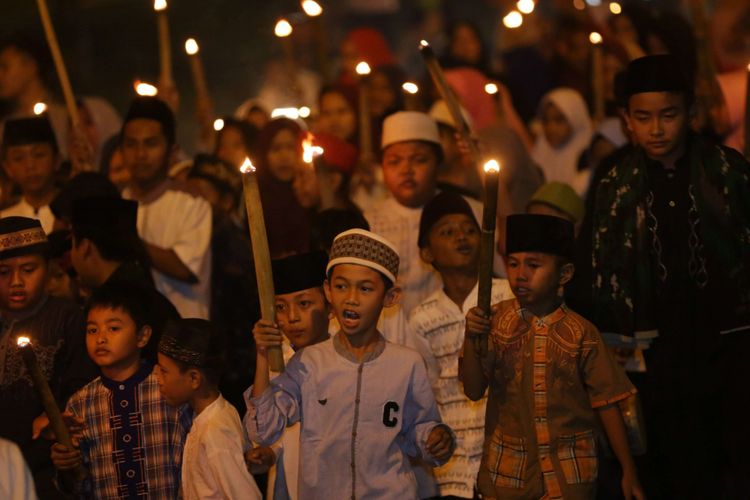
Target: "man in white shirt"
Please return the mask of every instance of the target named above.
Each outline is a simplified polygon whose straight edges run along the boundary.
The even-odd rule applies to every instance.
[[[175,306],[183,318],[208,318],[210,302],[211,252],[210,245],[212,226],[211,207],[206,201],[185,191],[173,180],[168,177],[169,166],[176,152],[174,115],[164,102],[156,98],[141,97],[134,101],[124,121],[121,140],[123,161],[131,174],[131,182],[123,192],[123,197],[138,201],[138,230],[151,260],[155,285]]]
[[[20,450],[16,444],[10,441],[0,438],[0,498],[7,500],[36,500],[37,496],[32,476]]]

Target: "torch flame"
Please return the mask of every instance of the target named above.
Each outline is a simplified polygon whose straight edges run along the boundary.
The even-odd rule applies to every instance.
[[[311,17],[316,17],[322,14],[323,10],[322,6],[314,0],[303,0],[301,4],[302,8],[307,15]]]
[[[510,11],[503,19],[503,23],[506,28],[513,29],[517,28],[521,26],[523,22],[523,17],[521,13],[515,10]]]
[[[519,0],[516,5],[517,9],[523,14],[530,14],[534,11],[535,5],[534,0]]]
[[[24,348],[30,345],[31,341],[29,337],[23,336],[19,336],[17,339],[17,345],[20,347]]]
[[[192,38],[190,38],[185,41],[185,50],[187,54],[192,56],[193,55],[197,54],[199,51],[199,46],[196,40]]]
[[[166,9],[167,9],[167,1],[165,0],[154,0],[153,7],[155,11],[162,11]]]
[[[137,94],[141,96],[156,96],[158,92],[157,87],[148,83],[139,80],[134,81],[134,88]]]
[[[280,38],[288,37],[292,34],[293,28],[291,24],[285,19],[283,18],[278,20],[275,26],[274,31],[275,35]]]
[[[213,123],[213,127],[216,132],[220,131],[224,128],[225,124],[224,120],[220,118],[217,118]]]
[[[487,83],[484,87],[485,92],[490,95],[494,95],[498,93],[499,90],[497,85],[494,83],[489,82],[491,83]]]
[[[410,94],[415,94],[419,92],[419,88],[417,84],[413,82],[408,81],[403,83],[402,88],[404,91]]]
[[[425,40],[423,38],[420,42],[420,46],[423,47],[429,47],[429,43]]]
[[[244,174],[250,173],[254,173],[256,171],[256,167],[254,166],[248,156],[246,158],[243,163],[240,167],[240,172]]]
[[[485,163],[483,168],[486,173],[499,173],[501,167],[498,161],[494,159],[491,159]]]
[[[357,74],[362,76],[370,74],[371,70],[371,69],[368,63],[364,61],[360,61],[356,66],[355,70],[356,70]]]
[[[47,111],[47,105],[43,102],[36,102],[33,107],[33,111],[35,115],[40,115]]]
[[[298,114],[300,118],[307,118],[310,116],[311,112],[310,108],[306,106],[301,106],[303,107],[298,108]]]
[[[592,44],[597,45],[602,43],[603,39],[601,34],[597,32],[591,32],[589,36],[589,39]]]
[[[302,143],[303,153],[303,161],[309,164],[313,162],[314,158],[324,153],[324,149],[322,147],[314,145],[313,142],[314,136],[308,132],[305,138]]]

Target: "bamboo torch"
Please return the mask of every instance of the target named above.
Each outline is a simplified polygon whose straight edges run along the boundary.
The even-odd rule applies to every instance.
[[[361,165],[370,165],[373,160],[370,104],[369,89],[365,78],[372,72],[368,62],[362,61],[356,65],[355,69],[360,78],[358,87],[359,103],[359,135],[360,161]]]
[[[303,161],[311,168],[316,179],[320,198],[320,203],[319,210],[321,211],[334,207],[334,194],[331,188],[330,169],[322,160],[322,156],[324,152],[323,148],[314,144],[314,135],[308,132],[305,139],[302,141],[303,155]]]
[[[157,21],[159,42],[160,68],[160,85],[171,86],[173,82],[171,59],[171,48],[169,34],[169,27],[167,13],[167,0],[154,0],[153,7],[157,17]]]
[[[328,79],[329,73],[329,64],[327,56],[327,36],[323,28],[321,16],[323,13],[323,7],[315,0],[301,0],[301,6],[306,15],[310,18],[314,35],[316,48],[316,57],[319,70],[324,79]]]
[[[495,159],[487,161],[484,165],[485,178],[484,189],[484,200],[480,247],[478,278],[478,300],[477,305],[485,314],[490,314],[491,305],[492,280],[495,240],[495,232],[497,213],[498,192],[500,165]],[[475,351],[482,356],[487,352],[487,335],[473,336]]]
[[[200,49],[196,39],[190,38],[185,41],[185,51],[189,58],[191,72],[198,97],[204,99],[209,99],[209,96],[205,72],[201,58],[199,54]]]
[[[63,420],[60,410],[39,364],[29,337],[23,336],[18,336],[17,343],[21,356],[31,379],[41,401],[57,441],[64,445],[70,450],[74,450],[69,431]],[[81,464],[72,471],[76,482],[80,482],[87,477],[88,472]]]
[[[406,110],[410,111],[414,111],[419,110],[418,97],[419,88],[417,84],[411,81],[407,81],[402,84],[402,89],[405,95],[404,104]]]
[[[67,109],[73,128],[78,128],[80,124],[79,114],[74,95],[65,64],[61,53],[56,35],[45,0],[37,0],[38,8],[46,37],[59,79]]]
[[[244,200],[248,218],[248,223],[253,252],[262,319],[271,321],[275,321],[275,297],[270,255],[261,199],[256,174],[256,169],[248,157],[240,168],[242,175]],[[270,369],[275,372],[284,372],[284,364],[281,347],[268,348],[268,354]]]
[[[596,32],[591,32],[589,36],[589,40],[593,46],[591,72],[591,81],[594,101],[593,106],[594,111],[593,116],[595,123],[601,123],[605,116],[604,78],[603,77],[603,60],[602,45],[603,39],[600,33]]]
[[[458,132],[469,148],[475,164],[479,163],[480,154],[478,147],[471,137],[470,129],[461,112],[457,98],[445,79],[442,69],[435,55],[428,42],[423,39],[420,43],[420,51],[431,76],[437,88],[446,104],[455,124]]]

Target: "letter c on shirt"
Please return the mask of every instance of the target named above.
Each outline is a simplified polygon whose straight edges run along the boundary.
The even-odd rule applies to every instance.
[[[390,401],[384,405],[383,418],[383,424],[387,427],[394,427],[398,424],[398,419],[391,414],[399,411],[399,406],[396,402]]]

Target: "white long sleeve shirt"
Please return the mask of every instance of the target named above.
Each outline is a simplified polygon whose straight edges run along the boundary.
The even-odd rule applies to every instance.
[[[222,499],[261,500],[262,496],[253,478],[248,471],[244,459],[244,453],[250,446],[236,409],[220,395],[216,400],[195,417],[190,431],[185,441],[182,468],[182,491],[184,500],[217,500]]]
[[[387,342],[381,337],[376,348],[360,363],[341,344],[338,333],[333,339],[303,349],[294,356],[283,373],[271,381],[271,386],[259,396],[250,398],[252,388],[246,392],[248,411],[244,422],[253,441],[268,445],[276,441],[288,425],[301,421],[299,485],[298,490],[300,500],[327,498],[378,499],[417,499],[417,483],[408,457],[421,456],[433,465],[440,463],[427,452],[426,441],[432,429],[442,424],[428,380],[423,361],[418,353],[410,349]]]

